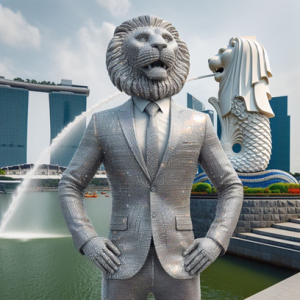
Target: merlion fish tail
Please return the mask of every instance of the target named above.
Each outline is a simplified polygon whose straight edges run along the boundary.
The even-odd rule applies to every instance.
[[[221,139],[220,140],[224,150],[231,162],[234,169],[238,172],[246,173],[262,171],[266,169],[270,159],[272,146],[270,123],[269,118],[263,114],[247,112],[245,105],[244,100],[240,98],[236,98],[232,100],[231,110],[229,114],[223,117],[222,118],[219,102],[217,98],[211,97],[208,101],[214,106],[219,116],[222,129]],[[241,149],[238,153],[233,152],[233,147],[235,144],[239,144]]]

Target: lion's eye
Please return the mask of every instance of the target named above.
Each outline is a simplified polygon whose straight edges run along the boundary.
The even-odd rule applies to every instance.
[[[225,53],[224,52],[228,49],[223,48],[220,48],[219,50],[219,54]]]
[[[145,42],[148,41],[148,36],[142,35],[143,36],[139,36],[138,35],[137,40],[141,42]]]

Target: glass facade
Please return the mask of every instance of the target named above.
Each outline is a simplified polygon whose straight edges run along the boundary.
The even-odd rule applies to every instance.
[[[27,155],[27,137],[28,115],[28,90],[19,88],[13,88],[6,86],[0,86],[0,167],[2,167],[26,163]]]
[[[77,94],[64,92],[53,92],[49,94],[50,116],[51,138],[51,142],[61,131],[65,127],[71,122],[79,115],[86,110],[86,95]],[[50,159],[50,164],[57,164],[61,166],[68,166],[77,148],[84,133],[86,127],[86,123],[85,119],[81,122],[67,134],[67,137],[62,140],[59,144],[55,151],[51,152]]]
[[[197,111],[203,112],[204,109],[205,111],[205,107],[203,103],[192,96],[191,94],[187,93],[187,107],[191,109],[193,109]]]
[[[283,96],[279,97],[273,97],[270,103],[276,117],[270,119],[271,132],[272,138],[272,152],[270,162],[267,169],[277,169],[288,172],[290,171],[290,116],[288,116],[288,96]]]

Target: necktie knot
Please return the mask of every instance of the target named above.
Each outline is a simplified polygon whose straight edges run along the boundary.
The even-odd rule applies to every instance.
[[[159,110],[159,106],[155,103],[152,102],[148,104],[145,109],[146,113],[150,116],[155,116]]]

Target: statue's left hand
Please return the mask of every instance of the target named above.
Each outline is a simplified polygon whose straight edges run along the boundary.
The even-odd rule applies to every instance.
[[[214,241],[210,238],[204,237],[206,238],[201,238],[195,239],[193,243],[189,246],[183,254],[184,258],[184,262],[185,270],[191,275],[199,274],[207,268],[211,264],[217,259],[222,250],[221,246]]]

